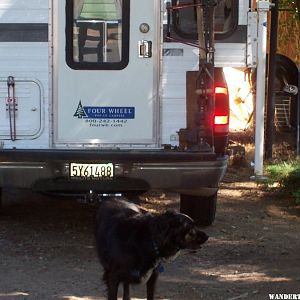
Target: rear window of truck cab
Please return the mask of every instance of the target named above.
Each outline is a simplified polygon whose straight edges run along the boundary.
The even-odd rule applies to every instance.
[[[185,7],[174,10],[173,9],[172,18],[173,29],[176,34],[181,37],[187,39],[198,40],[197,31],[197,11],[196,0],[172,0],[172,6]],[[234,0],[222,0],[217,2],[215,9],[215,16],[214,20],[215,24],[215,39],[224,39],[232,34],[236,28],[238,24],[238,1]]]

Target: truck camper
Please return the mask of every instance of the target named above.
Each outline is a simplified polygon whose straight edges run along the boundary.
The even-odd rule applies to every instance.
[[[248,0],[154,0],[2,0],[0,4],[0,189],[9,186],[32,189],[39,192],[81,194],[93,191],[98,194],[124,193],[141,193],[151,189],[156,189],[180,193],[180,210],[194,217],[199,224],[209,225],[214,221],[219,183],[224,175],[227,165],[226,149],[228,140],[229,120],[229,99],[227,85],[222,71],[222,67],[251,68],[256,67],[256,49],[257,17]]]

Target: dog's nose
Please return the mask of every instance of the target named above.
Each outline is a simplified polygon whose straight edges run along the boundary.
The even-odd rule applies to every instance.
[[[204,232],[200,231],[198,234],[198,238],[200,239],[202,243],[205,243],[209,238],[209,236]]]

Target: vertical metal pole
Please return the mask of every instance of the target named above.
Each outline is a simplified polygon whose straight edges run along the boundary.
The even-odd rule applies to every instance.
[[[258,19],[258,43],[257,47],[258,51],[257,56],[258,61],[257,66],[256,96],[256,100],[255,137],[255,161],[254,172],[256,177],[263,176],[264,140],[264,127],[265,99],[265,91],[266,65],[267,31],[267,13],[270,8],[270,1],[257,1]]]
[[[298,89],[297,106],[297,138],[296,153],[297,157],[299,157],[300,147],[300,68],[298,68]]]
[[[199,68],[202,62],[204,62],[206,58],[205,44],[204,31],[205,33],[204,25],[204,21],[203,10],[204,8],[200,6],[201,2],[202,1],[198,1],[196,2],[198,5],[196,9],[197,15],[197,30],[198,34],[199,52]]]
[[[278,0],[273,0],[274,7],[272,9],[271,14],[270,37],[270,46],[268,66],[268,84],[267,103],[266,126],[266,140],[265,147],[266,145],[265,154],[266,159],[271,160],[272,158],[274,127],[275,105],[275,94],[274,87],[275,89],[276,67],[276,62],[277,42],[278,20]]]

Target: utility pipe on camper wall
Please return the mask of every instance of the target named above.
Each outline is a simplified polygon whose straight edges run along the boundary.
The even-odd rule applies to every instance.
[[[256,177],[259,177],[263,175],[263,169],[264,147],[264,123],[265,101],[265,91],[266,83],[265,85],[266,67],[266,59],[267,37],[267,14],[270,8],[270,1],[257,1],[258,21],[258,31],[257,54],[257,68],[256,91],[256,98],[255,139],[255,159],[254,172]]]

